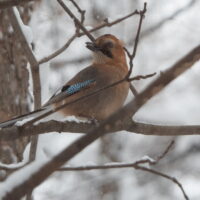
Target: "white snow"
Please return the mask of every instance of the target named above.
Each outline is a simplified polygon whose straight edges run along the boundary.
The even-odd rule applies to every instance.
[[[80,117],[72,116],[66,116],[68,117],[64,117],[64,118],[59,121],[61,121],[65,122],[66,121],[80,123],[91,123],[91,120],[90,120],[86,118],[81,117],[80,119]]]
[[[6,193],[10,191],[14,188],[21,183],[22,183],[26,180],[39,169],[48,161],[44,159],[36,162],[33,162],[30,164],[20,169],[14,173],[9,176],[3,183],[0,183],[0,199],[2,199],[6,194]]]
[[[3,167],[7,168],[8,169],[15,169],[19,168],[23,166],[27,163],[28,163],[29,159],[30,144],[30,142],[26,147],[23,154],[23,160],[21,162],[10,164],[6,164],[0,163],[0,168]]]
[[[28,88],[28,92],[27,99],[29,103],[28,102],[29,108],[29,110],[33,111],[34,109],[34,104],[33,89],[33,82],[31,70],[30,65],[30,63],[27,63],[27,67],[29,75]]]
[[[20,16],[18,9],[15,7],[14,6],[14,11],[18,21],[25,36],[28,43],[29,43],[29,44],[31,48],[31,44],[33,41],[33,36],[32,31],[30,27],[24,24]]]
[[[151,162],[155,162],[155,160],[147,155],[145,155],[139,160],[149,160]]]
[[[34,118],[35,117],[27,117],[23,119],[16,122],[15,125],[18,126],[22,126],[26,123]]]

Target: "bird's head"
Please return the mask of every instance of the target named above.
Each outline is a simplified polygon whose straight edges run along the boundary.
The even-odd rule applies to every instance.
[[[96,42],[86,42],[86,47],[94,53],[94,63],[99,64],[113,63],[114,65],[117,61],[117,63],[126,64],[126,60],[125,53],[123,47],[123,43],[118,39],[114,36],[110,34],[106,34],[104,35],[99,37],[94,41]]]

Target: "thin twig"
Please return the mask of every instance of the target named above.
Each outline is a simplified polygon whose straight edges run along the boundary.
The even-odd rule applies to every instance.
[[[140,33],[143,19],[146,12],[146,5],[148,4],[144,3],[144,7],[142,11],[139,12],[140,16],[139,24],[138,27],[136,37],[134,43],[134,44],[132,55],[124,46],[125,53],[126,51],[128,58],[129,56],[129,70],[127,76],[127,80],[128,80],[132,72],[133,68],[133,60],[136,54],[139,38]],[[136,89],[135,88],[132,84],[131,82],[130,84],[130,89],[134,96],[136,97],[137,93],[138,94]]]
[[[127,75],[127,78],[129,78],[132,72],[133,66],[133,60],[135,57],[136,53],[139,40],[140,33],[143,20],[144,17],[147,10],[146,8],[147,4],[145,1],[144,6],[143,10],[142,10],[139,12],[140,16],[139,22],[137,30],[137,33],[135,38],[134,45],[133,49],[132,54],[125,48],[123,49],[126,51],[127,55],[129,58],[129,67],[130,67],[129,71]]]
[[[72,3],[76,8],[80,14],[81,16],[81,20],[80,21],[83,26],[85,18],[85,13],[86,11],[81,9],[79,5],[73,0],[70,0]],[[78,31],[77,33],[79,33]]]
[[[111,22],[107,21],[109,20],[107,19],[103,21],[105,22],[89,30],[90,33],[94,32],[98,30],[106,27],[110,27],[123,21],[137,14],[138,16],[139,12],[140,11],[136,10],[132,12],[131,13],[126,15],[123,17],[117,19]],[[86,34],[83,32],[79,34],[78,37],[80,37]]]
[[[62,0],[57,0],[58,2],[62,7],[74,21],[77,26],[86,34],[84,35],[87,35],[90,40],[94,42],[95,40],[95,39],[83,25],[76,17],[71,11],[63,2]]]
[[[82,10],[79,6],[74,0],[70,0],[72,3],[76,8],[80,14],[81,16],[81,20],[80,21],[82,25],[84,24],[85,16],[85,10]],[[76,29],[76,34],[78,35],[80,32],[80,27],[76,25],[78,24],[75,23]]]
[[[154,165],[157,163],[166,156],[166,155],[170,150],[175,143],[175,142],[176,141],[172,140],[167,147],[163,153],[156,158],[156,162],[151,164]]]
[[[40,59],[38,63],[41,64],[42,64],[49,61],[54,58],[60,54],[69,47],[72,42],[76,39],[77,35],[78,34],[73,34],[75,35],[71,36],[71,38],[59,49],[53,53],[48,56],[41,59],[41,61]]]
[[[184,198],[187,200],[189,200],[189,198],[186,193],[184,189],[183,188],[182,184],[174,177],[172,177],[168,175],[153,169],[148,168],[143,166],[137,166],[133,168],[141,170],[144,171],[146,171],[151,173],[165,178],[171,181],[176,184],[177,184],[177,185],[180,189],[183,194]]]
[[[129,77],[127,81],[129,82],[137,80],[146,79],[147,79],[156,75],[156,72],[151,74],[145,75],[139,75],[132,78],[130,76],[130,79]]]

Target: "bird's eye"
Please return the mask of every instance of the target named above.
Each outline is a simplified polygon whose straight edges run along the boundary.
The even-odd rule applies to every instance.
[[[109,41],[107,42],[102,46],[105,48],[113,48],[114,46],[113,42]]]

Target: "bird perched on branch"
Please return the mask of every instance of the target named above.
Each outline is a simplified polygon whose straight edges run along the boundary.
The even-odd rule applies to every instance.
[[[62,105],[68,104],[57,112],[62,112],[63,116],[68,116],[73,115],[77,117],[82,117],[86,118],[93,119],[100,121],[105,119],[118,110],[123,104],[127,96],[129,87],[129,83],[126,81],[114,86],[100,91],[96,93],[85,98],[81,98],[87,95],[124,78],[128,74],[128,69],[126,61],[125,53],[122,42],[114,36],[109,34],[106,34],[96,39],[95,42],[86,42],[86,47],[93,52],[93,63],[89,66],[82,70],[69,81],[58,91],[50,98],[48,102],[43,105],[42,108],[26,115],[24,115],[0,124],[0,127],[4,127],[9,126],[13,124],[18,121],[28,118],[30,116],[37,118],[38,116],[42,115],[50,110],[57,108]],[[79,98],[81,100],[71,104],[69,103]]]

